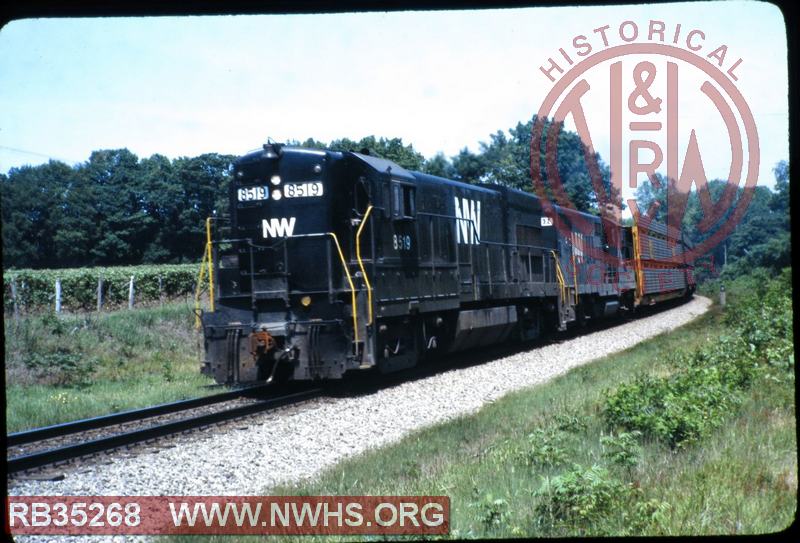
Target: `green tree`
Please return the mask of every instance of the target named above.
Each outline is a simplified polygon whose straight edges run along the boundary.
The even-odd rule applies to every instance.
[[[489,135],[489,142],[480,142],[480,152],[476,155],[464,149],[453,158],[453,168],[458,179],[468,182],[481,182],[504,185],[530,192],[534,190],[531,172],[531,148],[532,132],[536,118],[525,123],[521,122],[507,131],[498,131]],[[592,180],[586,156],[586,148],[578,134],[563,129],[563,126],[545,119],[542,141],[539,147],[539,161],[545,195],[558,203],[560,199],[555,195],[553,173],[548,171],[546,157],[546,139],[552,130],[558,130],[556,164],[559,179],[569,203],[561,202],[573,206],[580,211],[597,212],[599,205],[598,195]],[[598,153],[594,153],[588,158],[596,164],[600,183],[607,198],[614,198],[621,204],[619,194],[611,190],[610,171]]]
[[[221,216],[228,213],[228,188],[230,181],[230,170],[233,156],[208,153],[197,157],[189,158],[183,157],[175,160],[173,164],[176,170],[176,179],[182,190],[182,197],[178,211],[177,226],[172,234],[175,245],[171,252],[175,261],[195,261],[202,255],[205,238],[204,220],[210,216]]]
[[[742,274],[753,268],[762,267],[777,270],[790,265],[791,253],[789,217],[789,164],[783,160],[774,167],[776,182],[774,191],[763,185],[755,187],[746,211],[732,233],[710,250],[716,269],[725,264],[725,276],[734,276]],[[730,217],[745,190],[739,188],[730,209],[726,211],[716,224],[706,231],[701,231],[698,227],[705,214],[696,190],[690,191],[681,225],[691,241],[697,245],[715,235]],[[635,194],[640,212],[645,213],[654,202],[658,202],[654,219],[665,222],[669,205],[667,179],[657,174],[658,188],[648,181],[640,185]],[[723,180],[712,180],[707,183],[712,205],[719,201],[728,183]]]
[[[426,160],[423,165],[423,171],[426,173],[437,176],[447,178],[451,178],[455,177],[454,168],[443,153],[439,152],[431,158]]]
[[[476,183],[481,182],[486,174],[487,170],[483,155],[472,153],[469,149],[465,147],[456,155],[452,159],[452,163],[453,179],[468,183]]]
[[[610,170],[597,152],[589,154],[579,134],[563,129],[563,123],[555,123],[548,119],[543,119],[542,141],[538,144],[540,169],[547,196],[558,201],[558,196],[553,190],[556,184],[552,174],[547,168],[548,150],[547,141],[553,131],[557,131],[556,147],[557,151],[556,164],[561,183],[569,201],[577,210],[596,213],[601,204],[615,202],[623,209],[625,207],[618,192],[611,187]],[[520,140],[518,155],[518,160],[526,159],[530,165],[530,151],[524,157],[525,149],[530,149],[533,127],[538,118],[534,118],[526,124],[519,123],[514,131],[515,137]],[[599,196],[591,176],[591,169],[594,165],[599,177],[598,182],[603,194]]]
[[[422,170],[425,163],[425,157],[413,148],[411,144],[405,145],[401,138],[379,138],[372,135],[361,138],[357,141],[346,138],[336,139],[327,144],[310,137],[301,143],[291,139],[288,144],[306,148],[327,149],[338,151],[367,152],[371,155],[390,160],[407,169],[417,171]]]
[[[43,267],[52,266],[57,263],[57,255],[55,239],[59,226],[55,219],[58,215],[63,213],[64,196],[73,180],[74,172],[69,166],[61,162],[51,160],[47,163],[36,167],[26,166],[11,169],[8,175],[2,177],[2,215],[3,263],[4,267]]]
[[[790,207],[789,180],[789,163],[786,161],[780,161],[775,167],[773,171],[776,179],[775,190],[776,192],[770,203],[770,208],[781,216],[788,231],[789,228],[789,211]]]
[[[14,168],[0,178],[2,193],[3,267],[75,267],[91,265],[113,265],[158,262],[196,261],[203,252],[204,222],[206,216],[227,213],[229,173],[233,156],[210,153],[198,157],[170,160],[160,154],[141,161],[127,149],[94,151],[85,163],[72,167],[56,161],[33,167]]]
[[[149,235],[142,257],[143,262],[160,263],[178,261],[182,249],[179,245],[180,241],[174,233],[181,230],[183,226],[180,221],[182,208],[184,203],[184,191],[178,177],[177,167],[165,156],[156,154],[140,162],[140,172],[142,184],[145,188],[146,197],[144,203],[145,213],[152,219],[154,227]]]
[[[366,150],[372,155],[380,157],[394,162],[406,169],[417,171],[421,170],[425,159],[423,155],[415,150],[411,144],[405,145],[401,138],[382,138],[377,139],[373,136],[366,136],[356,143],[346,138],[341,140],[335,140],[330,144],[331,149],[338,150],[352,150],[358,152]]]
[[[145,193],[139,170],[138,157],[126,149],[96,151],[92,153],[87,163],[78,169],[78,174],[85,177],[87,182],[94,186],[95,206],[95,219],[97,238],[89,252],[94,263],[103,265],[141,263],[147,231],[152,227],[152,218],[145,213],[144,207]]]

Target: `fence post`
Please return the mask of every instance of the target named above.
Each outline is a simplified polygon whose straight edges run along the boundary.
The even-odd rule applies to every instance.
[[[163,287],[162,276],[160,275],[158,276],[158,280],[159,296],[160,306],[163,307]]]
[[[98,280],[97,293],[97,310],[99,313],[102,309],[103,301],[103,278],[99,276]]]
[[[18,302],[17,297],[17,290],[15,278],[12,278],[11,283],[11,291],[13,303],[13,307],[14,317],[15,322],[18,322],[19,318]]]
[[[56,278],[55,287],[55,312],[60,314],[61,310],[62,294],[62,289],[61,282],[60,278]]]
[[[134,301],[134,278],[133,274],[130,278],[129,288],[128,307],[129,309],[133,309]]]

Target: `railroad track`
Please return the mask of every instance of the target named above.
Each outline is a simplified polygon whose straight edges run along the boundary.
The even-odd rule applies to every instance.
[[[243,405],[197,414],[133,429],[71,442],[66,444],[9,457],[7,461],[8,473],[17,473],[58,464],[78,458],[92,455],[232,420],[318,397],[323,389],[315,388],[278,396],[254,400]],[[14,448],[63,438],[102,429],[110,429],[116,426],[171,414],[186,412],[235,400],[268,390],[268,386],[257,386],[205,397],[181,401],[19,432],[7,435],[7,447]]]

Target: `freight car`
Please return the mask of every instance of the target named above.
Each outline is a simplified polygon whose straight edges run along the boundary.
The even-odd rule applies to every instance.
[[[390,161],[363,153],[306,149],[266,143],[261,150],[242,156],[234,165],[230,193],[230,217],[209,227],[209,252],[212,263],[212,310],[201,314],[206,357],[202,370],[222,384],[282,379],[304,380],[341,378],[348,371],[375,368],[384,373],[407,368],[433,356],[511,340],[532,340],[549,330],[606,317],[642,305],[693,293],[692,266],[682,258],[687,245],[681,234],[656,223],[626,227],[562,207],[548,208],[532,194],[497,185],[472,185],[407,170]]]

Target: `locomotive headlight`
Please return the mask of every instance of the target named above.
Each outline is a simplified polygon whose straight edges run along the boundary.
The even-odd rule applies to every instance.
[[[309,307],[311,304],[311,297],[309,296],[303,296],[300,301],[304,308],[305,307]]]
[[[270,181],[272,184],[277,186],[278,185],[281,183],[281,179],[279,175],[273,175],[270,180]]]
[[[276,189],[272,191],[272,198],[277,201],[281,199],[282,195],[281,191],[278,189]]]

